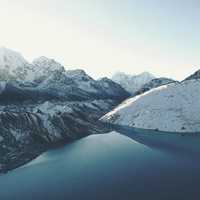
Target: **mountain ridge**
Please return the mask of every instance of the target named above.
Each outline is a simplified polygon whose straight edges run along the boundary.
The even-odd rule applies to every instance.
[[[150,81],[156,77],[148,72],[144,72],[140,74],[136,75],[130,75],[122,72],[118,72],[113,75],[111,79],[115,82],[119,84],[130,93],[133,94],[140,89],[141,89],[142,86]]]
[[[42,57],[35,59],[32,63],[28,63],[21,55],[11,50],[5,49],[0,55],[2,62],[0,66],[0,96],[0,172],[10,170],[27,162],[47,149],[58,143],[65,143],[85,136],[91,134],[107,132],[107,130],[98,119],[123,100],[131,95],[118,84],[108,79],[95,80],[82,70],[65,70],[64,66],[52,59]],[[15,60],[17,60],[17,65],[14,66]],[[10,62],[12,65],[8,65]]]
[[[133,126],[143,128],[160,130],[164,129],[169,130],[169,125],[174,128],[173,131],[180,131],[184,132],[189,131],[192,126],[194,131],[199,130],[198,119],[192,118],[191,111],[197,118],[199,111],[196,99],[199,99],[199,85],[200,81],[197,77],[189,78],[195,80],[188,80],[179,83],[171,79],[163,78],[156,78],[150,74],[145,72],[138,76],[139,80],[137,83],[131,75],[125,75],[125,77],[130,77],[127,85],[131,85],[130,92],[123,88],[123,85],[105,77],[96,80],[91,77],[82,69],[68,70],[55,60],[43,56],[36,59],[31,63],[27,62],[19,53],[6,49],[2,49],[0,55],[0,142],[0,173],[14,168],[20,166],[34,158],[44,151],[55,145],[72,141],[91,134],[103,133],[111,130],[103,124],[100,118],[105,121],[111,123],[119,122],[123,124],[125,120]],[[178,108],[181,119],[173,115]],[[162,121],[167,121],[167,116],[171,119],[167,125]],[[165,104],[168,110],[162,110]],[[118,115],[122,110],[122,116]],[[190,110],[188,105],[193,106]],[[127,110],[124,115],[123,110]],[[155,114],[159,112],[163,115]]]
[[[100,119],[105,122],[145,129],[150,129],[162,131],[173,132],[196,132],[200,131],[200,123],[199,118],[200,108],[199,104],[198,99],[200,99],[200,79],[194,79],[181,82],[173,82],[150,90],[134,97],[129,98],[123,102],[113,110]]]

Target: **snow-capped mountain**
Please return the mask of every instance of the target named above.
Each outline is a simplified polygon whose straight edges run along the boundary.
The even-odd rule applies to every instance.
[[[147,83],[142,86],[139,90],[134,93],[134,96],[140,94],[141,94],[148,91],[152,89],[160,86],[169,84],[170,83],[176,82],[175,80],[163,77],[159,78],[157,78],[153,79]]]
[[[34,101],[43,100],[43,101],[52,99],[61,100],[80,100],[103,99],[116,98],[119,100],[129,96],[128,92],[127,92],[119,85],[110,80],[110,81],[105,79],[99,80],[95,80],[89,76],[82,70],[65,70],[64,66],[52,59],[43,56],[34,60],[31,64],[23,58],[20,54],[16,52],[5,48],[0,48],[0,70],[1,74],[0,79],[1,83],[0,96],[0,101],[8,102],[33,100]]]
[[[144,72],[138,75],[129,75],[122,72],[117,72],[119,73],[114,74],[111,79],[114,81],[119,84],[130,93],[133,94],[140,89],[141,89],[142,86],[150,81],[155,78],[153,75],[147,72]]]
[[[32,71],[34,69],[32,65],[25,60],[23,56],[19,53],[9,49],[2,47],[0,49],[0,80],[10,80],[31,81],[33,80]]]
[[[118,84],[106,78],[95,80],[89,76],[82,70],[72,70],[68,71],[60,64],[54,60],[45,57],[41,57],[34,60],[31,64],[24,59],[20,54],[8,49],[4,48],[0,50],[0,102],[0,171],[11,169],[24,163],[33,158],[52,145],[80,138],[89,134],[105,132],[105,127],[97,120],[102,116],[123,100],[131,95]]]
[[[105,126],[99,119],[100,117],[105,122],[142,128],[168,131],[189,132],[196,132],[200,130],[200,106],[198,101],[200,98],[200,85],[199,72],[195,74],[187,80],[180,83],[166,78],[156,78],[148,73],[143,73],[137,76],[132,76],[121,73],[113,77],[113,80],[106,78],[95,80],[84,71],[80,69],[74,70],[67,70],[59,63],[52,59],[44,57],[37,58],[31,63],[25,60],[21,54],[5,48],[1,48],[0,51],[0,172],[17,167],[32,159],[39,154],[53,145],[58,144],[80,138],[89,134],[107,132],[109,127]],[[131,95],[138,95],[128,99]],[[123,103],[116,107],[120,103],[126,99]]]
[[[173,83],[156,88],[149,91],[141,95],[136,96],[129,99],[125,101],[120,105],[100,119],[105,122],[107,122],[121,125],[125,125],[139,128],[148,129],[152,129],[164,131],[177,132],[200,132],[200,106],[199,102],[200,96],[200,80],[196,79],[197,80],[188,80],[181,83]]]
[[[28,64],[27,62],[20,53],[14,51],[6,48],[5,47],[1,47],[0,50],[0,64],[1,68],[7,68],[9,70],[14,71],[19,67],[20,67],[24,66]]]
[[[64,67],[59,63],[52,59],[43,56],[36,59],[34,59],[32,63],[30,63],[19,53],[15,51],[8,49],[4,47],[0,47],[0,80],[13,81],[13,80],[23,82],[31,82],[35,81],[39,82],[48,77],[52,72],[59,71],[64,71]]]
[[[44,56],[37,58],[33,60],[32,64],[34,67],[34,77],[35,81],[39,82],[42,81],[48,77],[53,73],[57,71],[62,72],[64,72],[65,71],[64,66],[57,62],[53,59],[48,58]]]

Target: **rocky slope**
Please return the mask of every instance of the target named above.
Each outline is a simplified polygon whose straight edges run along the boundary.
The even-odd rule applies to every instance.
[[[199,102],[200,96],[200,79],[192,79],[194,80],[189,80],[178,83],[173,83],[156,88],[144,93],[145,94],[138,95],[127,100],[110,112],[101,118],[102,121],[121,125],[125,125],[135,127],[146,129],[150,129],[173,132],[200,132],[200,106]]]
[[[0,167],[0,171],[6,171],[22,164],[33,158],[49,147],[53,145],[73,140],[90,134],[103,132],[106,128],[97,120],[103,115],[120,102],[131,95],[123,89],[120,85],[106,78],[99,80],[94,80],[82,70],[76,70],[66,71],[63,66],[54,60],[43,57],[36,59],[30,64],[20,54],[4,48],[0,50],[0,70],[5,73],[0,78]]]

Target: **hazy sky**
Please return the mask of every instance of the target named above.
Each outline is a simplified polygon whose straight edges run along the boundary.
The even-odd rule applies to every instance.
[[[67,69],[76,68],[84,68],[92,77],[108,76],[117,71],[123,71],[129,73],[136,74],[145,71],[151,72],[158,76],[166,76],[181,79],[200,68],[200,0],[0,0],[0,46],[5,46],[21,52],[29,61],[36,57],[43,55],[54,58],[66,66]]]

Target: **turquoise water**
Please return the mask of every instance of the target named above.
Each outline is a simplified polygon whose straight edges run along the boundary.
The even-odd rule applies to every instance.
[[[165,199],[169,200],[174,199],[195,199],[200,193],[199,189],[200,181],[200,168],[198,142],[199,138],[194,136],[182,136],[172,135],[167,136],[162,135],[148,134],[132,135],[127,131],[126,135],[114,132],[107,134],[88,136],[64,147],[46,152],[27,165],[0,176],[0,200],[80,200],[78,199],[86,200],[106,199],[126,200],[157,199],[161,200]]]

